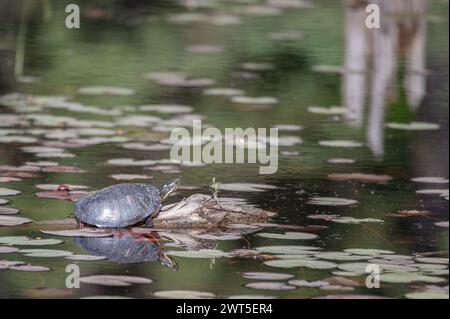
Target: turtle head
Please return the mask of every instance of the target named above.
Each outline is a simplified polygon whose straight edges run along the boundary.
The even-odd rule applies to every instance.
[[[178,264],[164,252],[161,252],[159,256],[159,260],[161,264],[170,269],[173,271],[178,271]]]
[[[161,193],[161,200],[163,200],[169,196],[172,193],[179,187],[179,179],[174,179],[162,185],[160,189]]]

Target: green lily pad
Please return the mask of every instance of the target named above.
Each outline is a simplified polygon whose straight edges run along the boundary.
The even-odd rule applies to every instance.
[[[242,274],[243,277],[248,279],[263,280],[284,280],[289,279],[294,277],[294,275],[285,273],[265,272],[246,272]]]
[[[319,145],[323,146],[332,147],[348,148],[352,148],[361,147],[363,144],[359,142],[350,140],[325,140],[323,141],[319,141]]]
[[[449,264],[449,259],[447,258],[429,257],[419,257],[415,259],[417,262],[433,264]]]
[[[351,199],[340,198],[334,197],[312,197],[305,203],[313,205],[335,206],[345,206],[354,205],[358,203],[358,201]]]
[[[17,217],[6,215],[0,215],[0,226],[15,226],[33,222],[33,220],[31,219],[26,218],[22,217]]]
[[[444,299],[448,300],[449,298],[449,293],[441,292],[437,292],[431,291],[429,292],[426,291],[422,292],[417,292],[409,293],[405,294],[405,297],[409,299]]]
[[[85,86],[87,87],[82,87],[78,89],[78,93],[80,94],[89,95],[100,95],[121,96],[126,96],[134,94],[134,90],[127,88],[118,87],[106,86]]]
[[[154,292],[154,296],[157,297],[161,298],[180,299],[207,299],[216,298],[215,294],[209,292],[190,290],[160,290],[162,291],[158,291]]]
[[[314,269],[329,269],[336,268],[338,264],[331,262],[327,261],[313,260],[299,259],[295,260],[291,259],[282,259],[278,260],[273,260],[265,261],[264,264],[271,267],[283,268],[287,268],[304,267]]]
[[[57,257],[64,257],[74,254],[71,252],[62,250],[42,249],[23,249],[18,251],[28,257],[50,257],[48,258]]]
[[[25,236],[7,236],[5,237],[0,237],[0,244],[17,245],[39,246],[44,245],[53,245],[63,243],[63,241],[56,239],[30,239],[29,237]]]
[[[272,233],[268,233],[262,232],[264,233],[258,233],[257,236],[265,238],[274,239],[296,240],[305,240],[314,239],[318,237],[317,235],[308,233],[300,232],[285,232],[284,234]]]
[[[353,255],[349,253],[343,252],[324,252],[316,254],[314,256],[320,259],[332,260],[343,261],[349,261],[366,260],[370,258],[371,258],[371,256]]]
[[[257,250],[264,253],[283,254],[300,255],[307,253],[311,251],[319,250],[319,248],[318,247],[308,246],[299,246],[295,245],[289,246],[285,246],[279,245],[281,246],[267,246],[257,247],[256,250]]]
[[[393,251],[378,249],[374,249],[356,248],[352,248],[350,249],[346,249],[343,251],[351,254],[369,256],[375,256],[387,254],[394,254],[394,252]]]
[[[421,122],[401,123],[393,122],[389,122],[391,123],[386,123],[386,127],[392,129],[404,130],[417,131],[432,130],[436,130],[440,128],[440,125],[435,123]]]
[[[51,235],[67,237],[108,237],[113,235],[112,232],[109,232],[102,229],[92,228],[82,228],[84,229],[62,230],[56,231],[52,231],[38,230],[43,233]]]
[[[443,184],[448,184],[449,182],[449,180],[445,178],[441,177],[414,177],[416,178],[412,178],[411,181],[419,183],[426,183]]]
[[[153,280],[144,277],[132,276],[110,275],[94,275],[92,276],[80,277],[80,282],[84,283],[101,285],[106,286],[129,286],[132,284],[149,284],[153,282]]]
[[[65,256],[65,259],[73,260],[88,261],[104,260],[107,258],[103,256],[87,255],[79,254],[75,254],[73,255]]]
[[[165,254],[172,256],[188,258],[208,258],[206,259],[212,258],[231,257],[231,254],[223,251],[222,250],[204,249],[199,249],[201,250],[191,251],[169,251]]]
[[[273,290],[277,291],[290,290],[296,289],[296,287],[291,285],[288,285],[284,283],[280,282],[253,282],[245,285],[245,287],[253,289],[264,290]]]
[[[37,265],[27,264],[23,264],[25,265],[17,265],[11,266],[7,269],[22,271],[31,272],[37,272],[48,271],[52,270],[49,267]]]
[[[8,188],[4,188],[0,187],[0,196],[12,196],[17,195],[21,193],[21,191],[13,189]]]
[[[409,283],[416,282],[437,283],[445,282],[447,281],[443,278],[432,276],[425,275],[421,273],[417,272],[401,272],[397,273],[396,272],[392,273],[380,274],[380,281],[384,282],[393,283]]]
[[[6,246],[0,246],[0,253],[10,253],[17,252],[18,250],[18,248]]]
[[[327,115],[344,115],[348,113],[348,109],[345,107],[333,106],[329,107],[311,106],[307,108],[308,112],[316,114]]]

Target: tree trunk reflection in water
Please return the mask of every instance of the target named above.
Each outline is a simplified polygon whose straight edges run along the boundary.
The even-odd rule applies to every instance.
[[[395,94],[394,90],[399,56],[407,61],[404,78],[404,82],[407,100],[411,110],[417,110],[421,103],[425,94],[426,81],[425,60],[426,14],[427,9],[426,0],[374,0],[370,2],[378,5],[380,9],[380,28],[374,28],[370,29],[366,27],[366,18],[369,13],[364,12],[369,2],[362,0],[346,0],[346,38],[345,67],[343,83],[343,103],[348,109],[347,119],[353,123],[359,124],[363,122],[365,98],[367,89],[369,89],[368,98],[369,110],[367,136],[368,144],[375,156],[383,157],[384,149],[384,120],[386,100]]]

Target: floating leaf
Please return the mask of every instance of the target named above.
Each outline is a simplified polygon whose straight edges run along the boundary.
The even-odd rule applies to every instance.
[[[166,114],[175,113],[188,113],[193,111],[193,108],[189,106],[183,105],[166,105],[160,104],[162,105],[142,105],[138,107],[140,111],[153,111],[161,113],[168,113]]]
[[[425,183],[444,184],[448,184],[449,182],[449,180],[445,178],[441,177],[414,177],[416,178],[412,178],[411,181],[419,183]]]
[[[68,256],[74,254],[71,252],[62,250],[42,249],[22,249],[18,251],[26,256],[31,257],[63,257]]]
[[[27,264],[25,265],[21,265],[11,266],[7,269],[22,271],[31,272],[37,272],[48,271],[52,270],[49,267],[37,265]]]
[[[92,276],[80,277],[80,282],[84,283],[101,285],[106,286],[129,286],[132,284],[149,284],[153,282],[151,279],[142,277],[134,276],[109,275],[108,275],[94,275]]]
[[[54,231],[39,230],[40,232],[51,235],[67,237],[108,237],[113,235],[113,233],[109,231],[103,229],[95,228],[83,228],[81,229],[60,230]]]
[[[161,298],[180,299],[208,299],[215,298],[215,294],[208,292],[189,290],[160,290],[162,291],[158,291],[154,292],[154,296],[157,297]]]
[[[327,160],[327,162],[331,164],[354,164],[356,161],[352,159],[346,158],[332,158]]]
[[[324,146],[332,147],[351,148],[360,147],[363,145],[362,143],[350,140],[326,140],[322,141],[319,141],[319,145]]]
[[[146,175],[130,174],[112,174],[114,175],[110,175],[110,177],[116,180],[136,180],[147,179],[151,179],[154,177]]]
[[[53,245],[62,243],[64,242],[58,239],[30,239],[29,237],[25,236],[7,236],[5,237],[0,237],[0,244],[17,245],[39,246],[44,245]]]
[[[432,214],[432,212],[428,211],[410,210],[402,210],[392,213],[388,213],[385,215],[392,217],[409,217],[414,216],[412,217],[419,216],[427,216]]]
[[[395,283],[407,283],[418,282],[435,283],[446,282],[445,278],[436,277],[425,275],[421,273],[415,272],[399,272],[397,273],[396,272],[392,273],[380,274],[380,279],[382,282]]]
[[[299,259],[293,260],[287,259],[283,259],[281,260],[273,260],[265,261],[264,264],[271,267],[285,268],[304,267],[310,268],[313,269],[331,269],[337,267],[337,264],[327,261],[313,260]]]
[[[390,123],[386,123],[386,127],[392,129],[406,130],[417,131],[432,130],[436,130],[440,128],[439,124],[424,122],[418,122],[404,123],[388,122]]]
[[[349,249],[346,249],[343,251],[351,254],[369,256],[373,256],[389,254],[394,254],[394,252],[392,251],[380,249],[375,249],[357,248],[353,248]]]
[[[296,240],[304,240],[313,239],[317,238],[317,235],[313,234],[306,233],[300,232],[285,232],[284,234],[270,233],[266,233],[262,232],[264,233],[258,233],[257,236],[265,238],[275,239]]]
[[[0,215],[11,215],[19,213],[19,209],[15,208],[7,207],[0,207]]]
[[[422,292],[417,292],[409,293],[405,294],[405,297],[409,299],[444,299],[448,300],[449,298],[449,293],[447,292],[440,292],[428,291],[424,291]]]
[[[348,109],[344,107],[335,106],[327,107],[313,106],[311,106],[307,108],[308,112],[316,114],[329,115],[344,115],[348,113]]]
[[[252,282],[254,283],[249,283],[245,285],[245,287],[254,289],[265,290],[278,290],[276,291],[291,290],[296,289],[296,287],[294,286],[288,285],[284,283],[278,282]]]
[[[4,188],[0,187],[0,196],[12,196],[17,195],[21,193],[21,191],[13,189],[8,188]]]
[[[235,96],[230,99],[234,103],[244,104],[259,105],[270,105],[278,103],[278,99],[273,97],[257,97],[239,96]]]
[[[244,94],[245,93],[241,90],[233,88],[211,88],[203,91],[204,96],[205,95],[222,96],[240,96]]]
[[[27,218],[10,216],[6,215],[7,216],[1,215],[0,216],[0,226],[15,226],[24,224],[29,223],[34,221],[32,220]]]
[[[294,277],[294,275],[290,274],[283,273],[267,272],[246,272],[242,274],[243,277],[248,279],[263,280],[284,280],[289,279]]]
[[[205,249],[199,249],[201,250],[191,251],[170,251],[166,252],[167,255],[180,257],[189,258],[205,258],[209,259],[211,258],[230,257],[231,255],[232,254],[222,251],[223,250]]]
[[[291,245],[293,246],[269,246],[257,247],[256,250],[257,250],[264,253],[285,254],[289,254],[294,255],[299,254],[299,255],[303,254],[314,253],[312,252],[319,249],[318,247],[308,246],[297,246]]]
[[[227,299],[240,299],[238,300],[245,299],[276,299],[279,297],[275,296],[259,295],[230,295],[232,296],[228,296]]]
[[[121,96],[127,96],[132,95],[134,94],[134,90],[127,88],[108,86],[89,86],[85,87],[82,87],[78,89],[78,93],[80,94],[89,95],[100,95]]]
[[[353,205],[357,203],[358,203],[358,201],[351,199],[332,197],[312,197],[305,203],[313,205],[335,206],[344,206]]]
[[[341,223],[346,224],[351,224],[370,223],[383,223],[384,221],[380,219],[370,218],[364,218],[360,219],[352,217],[344,216],[342,217],[340,217],[332,219],[330,220],[333,222]]]
[[[448,258],[430,257],[419,257],[415,259],[417,262],[435,264],[449,264],[449,260]]]
[[[70,255],[65,257],[65,259],[73,260],[86,261],[91,261],[104,260],[107,258],[103,256],[88,255],[80,254],[73,254],[75,255]]]
[[[18,250],[18,249],[14,247],[4,246],[0,246],[0,253],[10,253],[17,252]]]
[[[331,260],[342,261],[349,261],[366,260],[370,258],[370,256],[351,255],[350,253],[340,252],[323,252],[321,253],[315,254],[314,256],[321,259]]]
[[[445,222],[436,222],[435,225],[439,227],[449,228],[449,222],[447,221],[443,221]]]
[[[301,287],[315,288],[328,285],[330,284],[328,282],[319,280],[320,281],[315,281],[299,280],[295,279],[293,280],[289,280],[288,283],[289,284],[294,286]]]
[[[9,203],[10,201],[7,199],[0,198],[0,205],[4,205]]]
[[[60,190],[70,190],[68,191],[75,190],[86,189],[90,187],[82,185],[64,184],[38,184],[37,183],[36,188],[44,190],[55,190],[53,191]]]

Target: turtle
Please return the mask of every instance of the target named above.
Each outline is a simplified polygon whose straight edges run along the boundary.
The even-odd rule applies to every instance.
[[[177,189],[179,185],[179,179],[174,179],[164,184],[159,188],[149,184],[131,183],[118,184],[104,188],[98,191],[89,194],[77,200],[75,204],[75,218],[79,227],[83,227],[86,224],[97,227],[118,228],[122,228],[140,223],[145,221],[147,227],[152,227],[152,218],[158,215],[161,206],[161,202]]]

